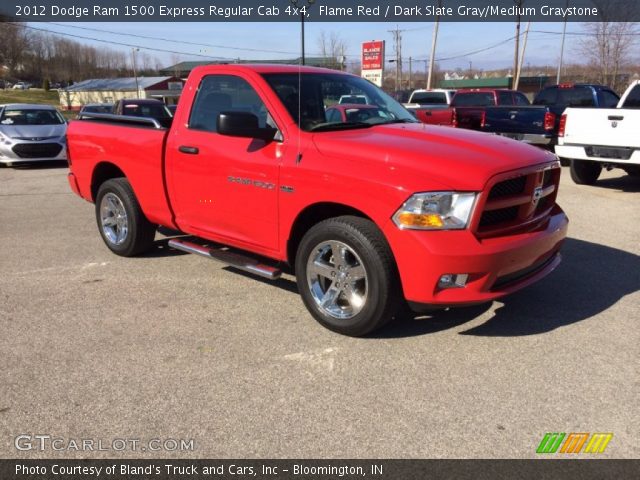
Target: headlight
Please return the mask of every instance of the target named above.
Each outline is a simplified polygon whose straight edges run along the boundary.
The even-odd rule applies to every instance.
[[[394,223],[401,229],[434,230],[443,230],[462,229],[466,228],[475,202],[476,193],[445,192],[414,193],[393,216]]]
[[[10,138],[4,134],[0,132],[0,143],[6,143],[4,144],[9,145],[12,143]]]

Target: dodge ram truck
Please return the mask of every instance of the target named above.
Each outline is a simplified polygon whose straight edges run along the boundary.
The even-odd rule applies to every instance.
[[[274,65],[221,65],[198,67],[189,75],[171,127],[165,129],[156,119],[93,113],[70,123],[68,134],[70,189],[94,205],[98,229],[108,249],[121,256],[139,255],[151,248],[158,225],[185,233],[168,241],[171,247],[203,256],[268,279],[277,279],[283,271],[294,272],[302,300],[313,317],[327,328],[346,335],[361,336],[382,326],[407,304],[415,309],[458,306],[488,302],[540,280],[560,263],[560,249],[567,232],[568,219],[556,202],[561,169],[555,155],[502,137],[421,124],[395,100],[364,79],[346,73],[310,67]],[[327,120],[326,108],[335,104],[342,95],[365,95],[383,114],[354,122],[343,117]]]
[[[618,168],[622,169],[632,176],[640,176],[640,81],[636,81],[629,86],[616,108],[605,109],[585,108],[579,109],[569,108],[565,110],[560,122],[559,143],[556,147],[556,153],[562,157],[570,159],[570,170],[572,179],[578,184],[595,184],[603,168],[609,169]]]

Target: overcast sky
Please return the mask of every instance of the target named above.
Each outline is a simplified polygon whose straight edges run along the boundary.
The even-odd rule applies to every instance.
[[[78,23],[65,24],[33,23],[32,27],[83,37],[88,37],[137,46],[158,59],[163,66],[170,66],[177,54],[151,49],[181,51],[180,60],[205,60],[209,57],[237,58],[258,60],[296,58],[300,55],[300,24],[296,23]],[[514,54],[514,42],[507,40],[515,35],[515,23],[460,23],[442,22],[440,26],[437,54],[437,59],[456,58],[438,61],[442,70],[468,69],[471,61],[474,70],[487,70],[512,67]],[[321,32],[338,34],[347,44],[346,53],[350,61],[359,59],[361,42],[371,40],[386,40],[387,60],[395,57],[392,34],[388,31],[396,28],[396,23],[310,23],[306,25],[306,54],[311,57],[319,52],[318,39]],[[532,23],[524,65],[557,65],[561,41],[562,23]],[[402,23],[397,26],[403,33],[402,58],[427,59],[429,54],[434,23]],[[565,63],[580,61],[577,47],[580,37],[568,35],[565,50]],[[103,47],[108,44],[84,38],[74,38],[79,42]],[[567,32],[582,32],[581,24],[569,23]],[[111,44],[111,48],[130,52],[130,47]],[[424,70],[424,62],[416,62],[414,70]],[[147,39],[123,34],[155,37],[168,40]],[[541,30],[556,33],[539,33]],[[527,26],[523,22],[522,31]],[[188,42],[201,45],[179,43]],[[502,43],[494,48],[487,48]]]

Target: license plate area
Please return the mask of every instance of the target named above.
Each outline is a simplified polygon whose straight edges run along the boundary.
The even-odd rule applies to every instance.
[[[593,146],[585,147],[585,153],[590,157],[621,160],[629,160],[633,153],[634,149],[626,147],[609,147]]]

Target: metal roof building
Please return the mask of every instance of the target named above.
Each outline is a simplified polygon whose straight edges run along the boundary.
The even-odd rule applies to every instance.
[[[176,103],[182,92],[184,81],[172,76],[163,76],[161,77],[136,77],[97,79],[89,79],[69,86],[64,89],[59,90],[60,104],[62,109],[69,110],[78,110],[83,105],[89,103],[112,103],[124,98],[156,98],[168,104]]]

